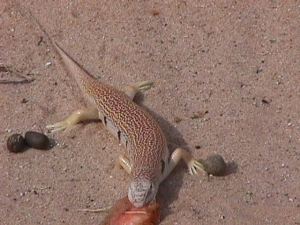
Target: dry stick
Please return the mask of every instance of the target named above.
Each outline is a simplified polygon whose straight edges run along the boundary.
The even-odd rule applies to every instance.
[[[35,79],[26,79],[25,77],[25,79],[17,81],[4,80],[0,80],[0,84],[15,84],[13,85],[20,84],[25,84],[33,82]]]
[[[108,206],[110,207],[105,207],[97,209],[87,209],[89,208],[81,209],[77,209],[77,211],[84,212],[91,212],[95,213],[102,212],[106,212],[112,208],[112,206]]]
[[[33,79],[27,79],[24,75],[20,74],[20,72],[12,70],[11,68],[4,66],[0,66],[0,72],[3,72],[13,74],[17,76],[18,77],[22,78],[22,80],[0,80],[0,84],[24,84],[33,82],[36,79],[32,78]]]

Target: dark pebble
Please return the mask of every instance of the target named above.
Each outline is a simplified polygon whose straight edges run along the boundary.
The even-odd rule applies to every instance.
[[[7,147],[10,152],[12,152],[16,153],[24,151],[26,148],[27,147],[26,144],[25,140],[21,134],[12,134],[7,140]]]
[[[174,117],[174,122],[177,123],[181,122],[183,120],[179,117]]]
[[[262,72],[264,70],[260,68],[259,67],[256,71],[256,74],[258,74]]]
[[[218,155],[219,154],[216,154],[208,156],[206,160],[201,160],[201,164],[202,163],[204,167],[206,172],[209,174],[216,176],[221,176],[225,174],[227,165],[226,164],[222,156]]]
[[[157,10],[153,9],[151,12],[151,13],[153,16],[157,16],[161,13]]]
[[[29,101],[27,99],[23,98],[21,101],[21,103],[25,104]]]
[[[33,148],[38,149],[45,150],[49,148],[49,138],[45,135],[41,133],[33,131],[29,131],[25,133],[25,140],[28,146]]]
[[[262,99],[262,103],[265,104],[270,104],[270,101],[266,99]]]

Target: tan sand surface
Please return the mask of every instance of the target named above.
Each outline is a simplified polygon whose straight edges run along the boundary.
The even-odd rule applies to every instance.
[[[154,80],[155,86],[138,98],[138,102],[148,108],[158,120],[168,136],[171,148],[177,145],[188,147],[197,158],[204,158],[213,153],[221,154],[229,164],[228,175],[221,177],[190,176],[182,163],[161,186],[159,197],[162,202],[162,225],[271,224],[300,224],[300,5],[300,1],[231,1],[202,0],[146,1],[80,1],[36,0],[16,1],[0,0],[0,217],[1,225],[99,225],[106,214],[78,212],[79,208],[98,208],[112,204],[127,193],[129,178],[124,171],[114,167],[115,162],[122,149],[100,123],[81,124],[68,131],[48,135],[59,143],[48,152],[30,149],[18,155],[6,151],[6,139],[13,133],[24,133],[28,130],[47,132],[45,126],[61,120],[75,110],[84,107],[84,100],[76,84],[63,68],[47,38],[37,25],[37,20],[46,32],[92,74],[103,81],[118,87],[144,80]],[[10,83],[26,79],[28,83]]]

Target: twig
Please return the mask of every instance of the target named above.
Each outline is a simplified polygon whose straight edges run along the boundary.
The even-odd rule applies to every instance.
[[[33,78],[31,79],[25,79],[16,81],[6,80],[0,80],[0,84],[15,84],[13,85],[21,84],[25,84],[33,82],[35,79]]]
[[[105,212],[111,209],[112,208],[110,205],[109,207],[105,207],[97,209],[87,209],[89,208],[83,209],[77,209],[77,211],[84,212],[90,212],[94,213]]]

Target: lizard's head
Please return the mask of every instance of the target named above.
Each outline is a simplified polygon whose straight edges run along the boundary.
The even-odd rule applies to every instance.
[[[142,207],[146,204],[154,200],[157,193],[158,187],[158,185],[146,179],[134,179],[136,180],[132,181],[129,187],[128,194],[129,201],[136,207]]]

